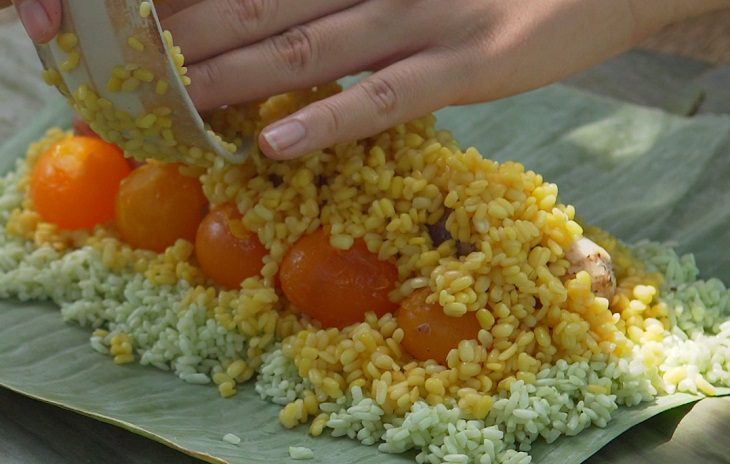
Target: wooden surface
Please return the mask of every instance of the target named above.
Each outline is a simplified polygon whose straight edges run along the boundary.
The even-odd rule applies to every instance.
[[[702,17],[671,27],[641,45],[643,49],[666,53],[661,55],[638,50],[568,80],[571,85],[606,95],[683,114],[702,112],[730,113],[730,31],[730,10]],[[60,463],[192,463],[196,460],[168,448],[115,427],[0,389],[0,464]],[[611,443],[589,460],[590,464],[669,462],[677,463],[730,462],[716,445],[727,442],[728,417],[719,420],[713,411],[730,411],[730,398],[711,399],[662,414],[629,430],[620,441]],[[688,415],[701,418],[708,425],[701,430],[693,430],[682,423]],[[10,10],[0,12],[0,28],[18,27]],[[7,123],[20,125],[19,119]]]

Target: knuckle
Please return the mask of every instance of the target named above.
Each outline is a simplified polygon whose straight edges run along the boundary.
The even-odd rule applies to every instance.
[[[242,34],[258,30],[268,19],[276,8],[276,0],[228,0],[223,2],[224,8],[222,13],[224,18],[230,22],[231,26],[237,33]]]
[[[365,97],[372,105],[376,110],[378,114],[389,114],[395,112],[398,107],[400,98],[394,84],[389,79],[377,76],[373,76],[363,81],[360,85]]]
[[[213,85],[217,83],[221,80],[222,76],[222,72],[220,67],[215,59],[205,61],[199,66],[199,70],[203,75],[203,82]]]
[[[299,71],[308,67],[311,63],[315,61],[317,51],[315,38],[313,34],[308,26],[297,26],[279,35],[272,38],[273,51],[276,60],[284,65],[291,71]]]
[[[326,133],[331,134],[338,134],[343,126],[343,122],[341,113],[335,105],[330,100],[322,100],[312,105],[312,110],[320,115],[316,119],[321,122]]]
[[[194,88],[201,89],[211,88],[217,85],[222,81],[223,74],[219,65],[215,59],[211,59],[194,65],[189,68],[189,72],[191,79],[195,84]]]

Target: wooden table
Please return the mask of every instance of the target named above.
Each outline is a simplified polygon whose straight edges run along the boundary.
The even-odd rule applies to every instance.
[[[688,21],[670,28],[644,43],[642,47],[567,81],[570,85],[637,103],[658,107],[681,114],[692,114],[705,112],[730,113],[730,30],[730,10]],[[59,463],[192,463],[196,460],[166,447],[112,426],[0,389],[0,464]],[[620,443],[612,442],[587,462],[594,464],[605,463],[676,462],[701,463],[713,458],[716,462],[730,462],[715,445],[727,442],[727,427],[730,417],[719,420],[709,412],[719,410],[730,411],[730,398],[714,398],[673,410],[655,417],[626,433]],[[0,11],[0,28],[17,27],[16,19],[10,10]],[[707,426],[700,430],[693,430],[682,423],[683,419],[690,416],[703,419]],[[645,90],[637,91],[642,81],[657,75],[662,77],[660,86],[643,86]],[[632,458],[626,458],[626,449],[632,450]],[[19,127],[24,121],[12,121]],[[14,127],[5,127],[7,135]]]

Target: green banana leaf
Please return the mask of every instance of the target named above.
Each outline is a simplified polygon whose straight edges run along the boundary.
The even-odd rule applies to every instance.
[[[603,226],[629,242],[643,238],[675,240],[683,250],[697,253],[701,269],[727,281],[730,263],[723,249],[729,242],[730,209],[726,208],[730,190],[722,180],[730,173],[730,118],[710,116],[685,119],[556,86],[514,98],[469,108],[448,109],[440,113],[440,126],[453,129],[464,145],[475,145],[484,153],[501,160],[518,159],[560,185],[564,200],[574,204],[585,220]],[[288,458],[288,446],[306,446],[313,449],[318,463],[409,462],[413,455],[381,455],[377,450],[346,439],[308,437],[305,430],[284,431],[277,423],[278,407],[261,401],[250,384],[231,400],[220,399],[215,388],[189,385],[167,373],[143,366],[118,366],[88,347],[88,331],[63,322],[52,304],[0,301],[0,386],[120,426],[209,462],[282,462]],[[552,445],[537,444],[532,451],[536,463],[580,463],[627,429],[659,413],[698,400],[692,395],[676,394],[645,405],[619,410],[606,429],[591,428],[576,437],[562,438]],[[30,141],[52,125],[68,126],[71,118],[63,100],[55,100],[27,127],[0,148],[0,171],[8,171]],[[240,445],[231,445],[221,439],[228,432],[242,437]]]

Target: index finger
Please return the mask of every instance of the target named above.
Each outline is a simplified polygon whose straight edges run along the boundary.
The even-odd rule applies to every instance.
[[[264,129],[259,137],[259,144],[266,155],[277,160],[293,159],[340,142],[355,140],[370,136],[400,123],[417,118],[453,103],[463,80],[458,77],[466,71],[449,53],[423,52],[395,63],[364,79],[340,93],[313,103]]]
[[[187,63],[194,63],[240,47],[252,44],[273,35],[280,33],[289,28],[348,8],[364,0],[312,0],[308,1],[296,0],[202,0],[168,17],[163,21],[163,25],[173,33],[176,43],[184,51]]]

